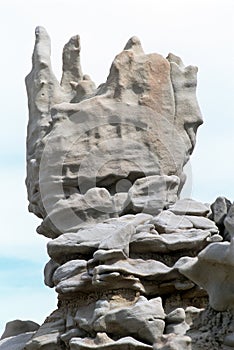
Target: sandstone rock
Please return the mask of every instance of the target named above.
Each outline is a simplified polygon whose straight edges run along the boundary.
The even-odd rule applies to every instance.
[[[104,331],[110,334],[115,334],[122,337],[128,335],[130,335],[147,343],[153,345],[157,338],[163,334],[165,324],[163,320],[164,320],[165,316],[162,304],[161,298],[150,299],[152,300],[148,301],[145,297],[141,296],[136,302],[129,307],[123,307],[107,311],[103,316],[96,320],[95,324],[95,328],[100,331]]]
[[[115,214],[115,208],[116,204],[113,203],[113,199],[105,188],[94,188],[89,189],[84,195],[77,193],[72,194],[68,199],[61,199],[56,203],[56,207],[46,216],[42,224],[37,229],[38,233],[43,234],[50,238],[54,238],[65,232],[74,232],[83,227],[99,222],[101,222],[110,217],[110,213]],[[91,218],[93,214],[94,219]],[[90,213],[92,214],[90,219]]]
[[[164,205],[168,205],[176,200],[179,182],[181,188],[184,177],[182,168],[187,162],[194,147],[197,128],[202,122],[201,115],[195,96],[197,67],[184,67],[179,58],[170,54],[167,59],[157,54],[145,55],[138,39],[134,38],[129,41],[122,52],[115,58],[106,82],[96,90],[88,75],[83,76],[80,64],[80,44],[78,36],[74,37],[65,45],[63,55],[63,77],[60,85],[53,74],[50,61],[50,41],[45,29],[37,28],[32,70],[26,80],[29,99],[28,153],[27,160],[28,166],[27,185],[31,211],[45,220],[37,231],[52,238],[66,232],[73,232],[84,223],[102,221],[117,214],[116,209],[121,210],[121,204],[116,204],[116,193],[118,181],[126,180],[134,185],[135,181],[145,181],[140,179],[149,176],[177,176],[171,187],[166,179],[166,190],[153,194],[146,211],[152,211],[157,202],[168,200]],[[115,199],[103,197],[101,206],[92,200],[91,211],[85,208],[84,197],[90,189],[103,187]],[[77,193],[75,202],[69,197]],[[145,189],[141,194],[145,197]]]
[[[15,321],[11,321],[6,324],[4,332],[1,337],[1,339],[2,339],[18,335],[24,333],[33,332],[37,330],[40,326],[36,323],[32,321],[13,320]]]
[[[207,237],[206,241],[212,243],[216,242],[220,242],[223,241],[223,237],[221,235],[217,234],[213,234],[212,236]]]
[[[121,338],[129,334],[137,339],[146,340],[146,343],[153,343],[156,338],[163,333],[165,313],[162,307],[161,298],[154,298],[149,301],[144,297],[139,297],[137,301],[128,305],[118,305],[118,303],[112,305],[106,300],[101,300],[91,304],[87,307],[82,307],[78,309],[75,317],[76,323],[80,329],[83,329],[88,332],[92,332],[92,329],[99,333],[115,334]]]
[[[79,307],[75,315],[75,321],[79,328],[89,333],[90,333],[94,328],[95,332],[100,332],[100,325],[99,323],[99,327],[95,327],[95,324],[98,319],[104,315],[110,310],[111,306],[111,305],[110,301],[106,300],[98,300],[98,301],[88,304],[88,308],[87,306],[83,306]]]
[[[115,57],[105,83],[96,88],[89,76],[83,74],[80,63],[80,37],[75,35],[65,46],[63,53],[63,72],[60,84],[54,76],[50,61],[50,40],[44,28],[37,28],[32,70],[26,80],[29,103],[29,119],[27,143],[27,185],[30,210],[43,220],[37,231],[53,240],[48,243],[48,253],[51,259],[45,269],[45,283],[51,287],[55,286],[58,294],[58,309],[50,315],[25,346],[25,350],[132,349],[140,350],[149,349],[191,349],[191,339],[183,335],[189,327],[186,323],[183,308],[201,297],[194,283],[203,284],[203,269],[199,278],[193,278],[189,263],[205,247],[198,257],[202,260],[208,248],[213,252],[211,241],[220,239],[215,226],[207,217],[210,211],[209,206],[192,200],[177,200],[186,178],[182,171],[194,148],[197,129],[202,122],[200,110],[196,100],[197,68],[192,66],[185,67],[180,58],[172,54],[165,58],[157,54],[145,54],[138,39],[134,37],[128,41],[123,51]],[[223,265],[232,266],[229,248],[225,245],[227,255],[218,252],[218,259],[223,258]],[[165,316],[160,295],[166,304],[169,298],[173,298],[173,311]],[[229,303],[229,295],[233,285],[228,279],[225,305]],[[217,269],[220,282],[223,281],[222,268]],[[214,292],[212,277],[210,273],[208,280]]]
[[[232,205],[231,205],[228,211],[227,215],[224,220],[224,225],[226,229],[230,236],[231,237],[233,237],[234,235],[234,204]]]
[[[111,249],[107,250],[99,249],[93,254],[93,259],[89,260],[88,263],[88,269],[91,269],[98,265],[98,264],[108,262],[108,261],[111,263],[116,262],[120,260],[124,260],[128,259],[128,255],[126,255],[122,249]]]
[[[63,72],[61,82],[61,84],[62,88],[68,92],[75,94],[73,84],[79,84],[82,79],[83,81],[83,76],[80,64],[80,38],[77,34],[77,36],[73,36],[69,41],[64,47],[63,52]]]
[[[80,337],[84,338],[85,337],[85,333],[81,331],[81,330],[77,328],[72,328],[74,329],[70,329],[65,333],[60,336],[60,340],[61,339],[63,343],[65,343],[66,346],[69,347],[70,340],[74,338]]]
[[[232,238],[231,243],[227,242],[215,243],[211,244],[200,252],[196,258],[181,258],[176,264],[180,272],[193,281],[202,287],[208,292],[210,305],[217,311],[223,311],[233,307],[234,300],[232,291],[234,287],[233,283],[234,277],[234,267],[233,248],[234,242]]]
[[[230,233],[229,233],[224,224],[224,221],[231,206],[231,202],[227,199],[224,197],[218,197],[215,201],[211,206],[212,214],[211,212],[210,219],[214,221],[219,229],[219,232],[221,236],[222,236],[224,240],[230,241],[231,237]]]
[[[185,309],[186,318],[186,322],[190,327],[194,322],[194,321],[204,309],[200,309],[193,306],[189,306]]]
[[[22,333],[17,335],[4,338],[5,339],[1,338],[0,343],[0,349],[3,350],[23,350],[27,342],[31,339],[35,332],[25,332],[27,333]]]
[[[212,213],[211,218],[218,226],[222,225],[226,216],[231,205],[231,203],[227,198],[223,197],[218,197],[215,201],[215,202],[211,204],[211,209]]]
[[[209,208],[207,206],[200,202],[190,199],[182,199],[180,200],[179,200],[173,205],[169,208],[170,211],[177,215],[185,215],[200,216],[204,216],[206,217],[209,212]]]
[[[97,289],[102,290],[114,287],[116,289],[126,288],[141,292],[147,295],[155,295],[160,291],[163,295],[169,289],[185,290],[190,289],[195,285],[184,279],[182,275],[179,274],[177,267],[170,267],[158,261],[153,260],[131,259],[125,257],[125,260],[120,260],[116,259],[103,261],[100,259],[99,265],[91,263],[91,267],[88,271],[88,275],[80,276],[83,282],[88,280],[88,276],[92,276],[92,287],[86,286],[86,290],[91,290],[95,285]],[[81,291],[85,292],[81,281],[76,276],[76,279],[70,282],[73,287],[73,291]],[[72,290],[68,288],[67,291],[65,289],[63,292],[69,292]]]
[[[158,235],[146,232],[135,234],[132,238],[130,245],[130,252],[139,253],[148,252],[163,253],[167,253],[179,251],[191,251],[198,252],[207,246],[207,240],[210,236],[210,232],[205,230],[191,229],[178,232],[167,234],[162,234]]]
[[[173,333],[177,335],[185,335],[186,333],[190,328],[188,324],[184,321],[183,322],[177,323],[172,323],[167,325],[165,329],[165,334],[169,334]]]
[[[213,221],[205,217],[200,216],[196,216],[186,215],[185,218],[189,220],[193,225],[193,227],[198,228],[196,229],[210,230],[210,232],[215,233],[216,233],[220,230],[218,228]]]
[[[92,278],[88,273],[84,272],[71,277],[65,278],[63,280],[59,281],[55,289],[57,293],[59,293],[61,299],[66,295],[70,296],[77,292],[86,293],[86,294],[95,292],[96,289],[97,291],[97,287],[93,286],[92,283]]]
[[[125,208],[125,207],[128,203],[128,193],[126,192],[119,192],[114,195],[112,200],[113,202],[113,212],[120,213],[122,213]]]
[[[151,220],[150,223],[152,223],[155,225],[155,229],[160,233],[171,233],[175,232],[179,229],[180,230],[184,230],[193,228],[193,224],[191,222],[188,218],[182,216],[176,215],[172,212],[168,210],[165,210]]]
[[[26,78],[26,84],[28,96],[29,116],[27,143],[27,181],[26,179],[30,204],[28,209],[40,217],[44,217],[45,213],[40,195],[39,182],[39,164],[44,148],[42,140],[49,128],[49,124],[51,119],[50,109],[52,104],[59,103],[66,100],[66,95],[61,90],[58,82],[52,70],[50,59],[50,52],[51,50],[50,39],[46,31],[43,27],[37,27],[35,32],[36,38],[32,61],[32,69],[30,73]]]
[[[184,309],[180,308],[178,308],[172,311],[168,314],[166,316],[166,322],[169,323],[180,323],[184,321],[186,316],[185,313]]]
[[[146,224],[138,225],[136,229],[136,233],[146,232],[148,233],[152,232],[152,229],[154,233],[155,231],[155,227],[152,223],[148,223]]]
[[[149,220],[153,218],[153,216],[149,214],[143,213],[139,213],[135,214],[129,214],[123,215],[117,218],[113,218],[103,221],[106,223],[124,222],[132,224],[134,227],[138,227],[140,225],[146,224]]]
[[[175,176],[161,176],[155,175],[146,177],[136,180],[134,184],[130,189],[128,193],[128,199],[129,203],[127,208],[131,209],[135,212],[143,212],[154,215],[159,213],[163,209],[176,201],[178,194],[179,182],[180,184],[179,178]]]
[[[56,270],[60,265],[51,259],[50,259],[48,263],[45,265],[44,272],[44,282],[48,287],[53,288],[54,286],[53,277],[54,273]]]
[[[48,349],[49,350],[60,350],[61,348],[60,339],[59,341],[60,334],[57,332],[51,332],[51,333],[39,336],[36,336],[36,335],[28,341],[23,349],[24,350]]]
[[[135,233],[135,229],[133,225],[129,224],[122,225],[120,224],[116,225],[116,229],[112,232],[110,231],[109,235],[101,240],[100,244],[99,245],[99,249],[109,250],[110,249],[120,249],[127,255],[129,255],[129,243],[133,234]]]
[[[105,223],[99,224],[91,226],[85,229],[81,229],[76,233],[66,233],[55,239],[49,242],[47,246],[50,257],[59,263],[64,262],[64,258],[68,259],[76,254],[79,254],[85,256],[91,254],[100,247],[100,249],[110,249],[114,248],[121,249],[127,254],[128,254],[130,240],[135,231],[133,225],[119,221],[121,222]]]
[[[192,349],[191,344],[191,338],[187,336],[179,336],[172,333],[173,334],[163,335],[160,340],[158,340],[154,347],[155,350],[190,350]]]
[[[88,350],[92,349],[105,350],[126,350],[130,349],[137,350],[153,350],[153,347],[149,345],[140,342],[131,337],[125,337],[120,339],[116,341],[113,340],[106,335],[102,333],[100,334],[98,333],[95,339],[87,338],[73,338],[70,342],[70,349],[73,350]]]
[[[86,271],[87,263],[85,260],[80,260],[76,259],[78,260],[73,260],[69,261],[58,268],[57,268],[52,277],[54,285],[56,285],[60,282],[65,279],[69,279],[70,278]]]
[[[168,334],[173,333],[179,335],[185,335],[187,330],[190,328],[188,324],[185,321],[185,316],[186,318],[185,312],[183,308],[178,308],[174,310],[167,315],[165,320],[166,322],[166,326],[165,333]]]
[[[65,329],[65,322],[64,317],[63,310],[56,310],[48,317],[45,322],[27,343],[25,346],[24,350],[40,350],[44,349],[53,350],[61,350],[60,334],[64,333]]]
[[[100,265],[94,268],[93,271],[88,272],[93,274],[93,278],[98,279],[104,274],[105,275],[111,272],[123,273],[125,275],[133,275],[137,277],[141,277],[146,279],[155,280],[158,282],[166,279],[170,280],[173,276],[177,276],[177,273],[173,269],[168,267],[164,264],[158,261],[153,260],[133,259],[128,258],[128,259],[115,262],[108,264],[108,260],[105,265]]]

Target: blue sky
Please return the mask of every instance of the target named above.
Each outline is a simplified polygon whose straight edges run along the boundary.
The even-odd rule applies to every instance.
[[[1,207],[0,274],[1,279],[0,288],[0,333],[5,322],[16,318],[31,319],[40,323],[55,307],[56,303],[55,292],[44,286],[42,272],[47,259],[46,250],[46,239],[36,234],[35,230],[40,221],[27,211],[27,203],[24,183],[25,173],[25,145],[27,118],[27,101],[23,77],[31,70],[31,58],[34,42],[34,30],[37,25],[45,26],[50,35],[52,42],[52,63],[58,79],[61,72],[61,54],[63,46],[71,36],[77,34],[81,35],[81,61],[84,73],[88,73],[97,84],[105,81],[113,58],[120,51],[131,36],[136,35],[140,38],[145,52],[158,52],[165,56],[170,52],[180,55],[186,65],[192,64],[199,66],[198,79],[198,96],[205,123],[199,130],[197,138],[197,145],[189,166],[191,175],[189,179],[188,193],[192,198],[206,202],[212,202],[218,195],[224,195],[233,201],[234,195],[233,177],[234,169],[233,155],[234,143],[234,6],[233,0],[53,0],[1,0],[0,6],[1,80],[0,88],[1,104],[1,133],[0,144],[1,192],[2,196]]]

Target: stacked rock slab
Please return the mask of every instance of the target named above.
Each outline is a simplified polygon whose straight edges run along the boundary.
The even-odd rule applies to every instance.
[[[50,40],[44,28],[36,28],[36,36],[32,71],[26,78],[29,106],[29,118],[27,142],[27,184],[29,204],[29,210],[43,220],[37,232],[52,239],[48,244],[48,252],[50,259],[45,268],[45,284],[54,288],[58,294],[58,307],[25,345],[25,350],[73,350],[104,349],[115,350],[200,349],[197,340],[202,331],[196,331],[194,320],[208,306],[208,297],[214,291],[197,272],[200,268],[206,273],[203,262],[207,257],[213,259],[213,250],[225,248],[223,252],[229,265],[231,259],[232,242],[218,243],[223,240],[214,221],[210,220],[211,211],[208,205],[189,199],[178,199],[185,180],[183,170],[194,148],[197,129],[202,122],[201,113],[196,98],[197,68],[192,66],[185,67],[180,58],[172,54],[165,58],[157,54],[145,54],[138,39],[134,37],[129,40],[122,52],[115,57],[106,82],[97,88],[88,75],[83,75],[80,65],[80,42],[78,36],[72,37],[64,47],[62,80],[60,84],[53,73],[50,60]],[[228,327],[222,334],[222,340],[230,330],[229,301],[232,285],[230,279],[229,290],[221,311],[228,313]],[[211,298],[211,307],[218,304]]]

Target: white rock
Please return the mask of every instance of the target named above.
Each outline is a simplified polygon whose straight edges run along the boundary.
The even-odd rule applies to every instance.
[[[131,207],[134,212],[142,212],[154,215],[156,215],[164,208],[171,204],[175,203],[178,196],[178,190],[180,181],[177,176],[163,176],[155,175],[146,177],[136,180],[133,186],[129,189],[128,195],[129,207]]]
[[[160,233],[171,233],[175,232],[179,229],[180,230],[184,230],[193,228],[193,224],[191,222],[188,218],[184,216],[176,215],[172,212],[168,210],[164,210],[157,216],[153,218],[150,222],[154,224],[155,225],[155,229]]]
[[[210,230],[212,233],[216,233],[219,231],[218,228],[214,222],[214,221],[211,220],[205,217],[199,216],[186,215],[185,218],[187,218],[193,225],[193,227],[200,229],[206,230]]]
[[[185,215],[200,216],[204,216],[206,217],[209,212],[209,208],[204,204],[191,199],[183,199],[179,200],[173,205],[168,209],[175,214],[180,215]]]
[[[126,350],[130,349],[137,350],[153,350],[153,346],[149,345],[143,343],[138,341],[131,337],[125,337],[118,340],[117,341],[113,341],[113,340],[103,333],[99,334],[99,332],[96,337],[97,338],[91,339],[93,338],[73,338],[70,342],[70,349],[73,350],[89,350],[93,349],[102,350]]]
[[[57,284],[65,279],[68,279],[72,277],[82,273],[86,271],[87,263],[85,260],[80,260],[76,259],[78,260],[73,260],[69,261],[58,268],[57,269],[54,274],[53,277],[53,281],[54,285],[58,285]]]

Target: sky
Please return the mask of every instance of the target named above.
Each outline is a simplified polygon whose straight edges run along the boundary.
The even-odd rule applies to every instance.
[[[0,188],[2,196],[1,204],[0,267],[0,335],[6,322],[15,319],[30,319],[40,324],[56,307],[56,292],[43,285],[43,268],[48,259],[46,252],[47,239],[35,233],[40,220],[27,212],[27,197],[24,183],[25,175],[25,144],[28,113],[24,79],[31,69],[31,59],[34,43],[34,31],[36,26],[40,25],[46,28],[52,40],[52,65],[55,73],[60,80],[62,48],[72,35],[80,34],[81,40],[81,61],[83,73],[90,75],[97,85],[105,81],[115,55],[121,51],[130,37],[134,35],[138,36],[146,53],[157,52],[166,57],[169,52],[179,55],[186,65],[198,65],[198,83],[197,94],[204,121],[197,134],[197,144],[188,167],[189,179],[185,194],[199,201],[211,203],[220,195],[234,201],[234,183],[233,179],[234,167],[233,155],[234,143],[234,0],[67,0],[0,0],[0,38],[1,52],[0,56],[1,78],[0,90],[1,102],[1,117],[0,158],[1,175]]]

